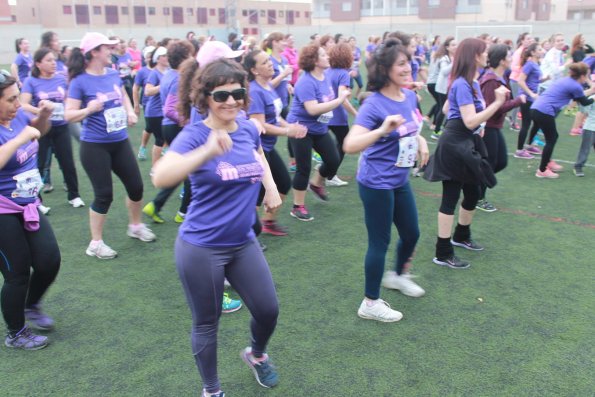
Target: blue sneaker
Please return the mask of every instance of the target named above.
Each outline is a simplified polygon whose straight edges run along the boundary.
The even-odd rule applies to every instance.
[[[261,362],[257,362],[252,354],[251,347],[248,347],[241,351],[240,355],[243,360],[250,368],[252,370],[257,381],[260,385],[266,388],[271,388],[277,385],[279,381],[277,372],[275,368],[272,364],[270,358],[265,353],[266,360]]]
[[[532,145],[539,146],[545,146],[545,142],[543,142],[540,138],[536,136],[533,141],[532,144]]]
[[[313,160],[316,162],[321,163],[322,161],[322,159],[319,153],[315,152],[313,152],[312,159]]]
[[[222,309],[222,313],[231,313],[240,310],[242,307],[242,301],[238,300],[231,299],[227,293],[224,293],[223,296]]]
[[[48,338],[44,336],[33,334],[29,328],[26,326],[14,335],[9,333],[6,337],[5,342],[5,346],[10,348],[14,348],[26,350],[37,350],[45,348],[48,344]]]
[[[147,159],[147,153],[146,148],[141,146],[139,149],[137,156],[138,160],[143,161]]]

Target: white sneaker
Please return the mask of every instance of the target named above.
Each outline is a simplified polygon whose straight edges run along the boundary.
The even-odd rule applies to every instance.
[[[144,242],[151,242],[156,239],[156,235],[144,224],[140,224],[140,227],[134,228],[129,225],[128,227],[127,234],[129,237],[136,238]]]
[[[43,205],[41,204],[39,204],[38,207],[39,211],[43,214],[46,215],[50,212],[51,208]]]
[[[72,205],[74,208],[78,208],[86,206],[85,205],[85,204],[80,197],[77,197],[72,200],[68,200],[68,203]]]
[[[101,241],[93,247],[91,242],[86,250],[86,254],[89,256],[94,256],[100,259],[112,259],[117,256],[117,252],[111,248],[102,241]]]
[[[341,186],[345,186],[349,184],[348,182],[341,180],[336,174],[332,179],[328,180],[328,178],[325,182],[326,186],[337,186],[337,187]]]
[[[365,298],[361,304],[359,308],[357,313],[360,318],[366,319],[375,320],[383,322],[395,322],[400,320],[403,316],[401,312],[391,309],[390,305],[386,302],[380,299],[376,300],[374,305],[368,306]]]
[[[400,276],[394,271],[386,271],[383,277],[382,282],[382,286],[386,288],[399,290],[405,295],[413,297],[420,297],[424,295],[425,291],[421,287],[411,280],[411,278],[406,276]]]

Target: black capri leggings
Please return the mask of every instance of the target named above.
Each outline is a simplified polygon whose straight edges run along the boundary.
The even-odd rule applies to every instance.
[[[95,197],[91,207],[92,210],[100,214],[107,214],[113,198],[112,170],[117,175],[124,185],[129,199],[135,202],[142,200],[143,194],[143,183],[138,165],[131,147],[129,139],[124,140],[117,142],[103,143],[81,142],[80,147],[80,154],[81,162],[91,182],[94,192]]]
[[[148,133],[153,134],[155,141],[155,146],[159,147],[163,147],[164,143],[164,139],[162,131],[162,121],[163,117],[145,117],[145,129]]]
[[[554,148],[559,136],[557,130],[555,117],[543,113],[537,110],[533,109],[531,111],[531,117],[534,123],[534,129],[541,129],[545,138],[545,144],[541,156],[541,160],[539,168],[540,171],[544,172],[552,157]]]
[[[339,164],[337,168],[338,169],[344,159],[345,153],[343,149],[343,143],[349,131],[349,125],[337,125],[333,126],[329,126],[329,128],[334,134],[336,139],[337,149],[339,156]],[[328,179],[332,179],[335,175],[331,175]]]
[[[308,188],[308,183],[311,170],[311,165],[312,147],[320,154],[323,162],[319,170],[321,176],[325,178],[332,177],[335,175],[339,165],[339,154],[333,139],[328,133],[321,135],[317,135],[307,134],[304,138],[300,139],[291,138],[295,156],[297,169],[292,184],[294,189],[300,191],[304,191]]]
[[[443,189],[442,199],[439,212],[448,215],[454,215],[461,191],[463,191],[463,200],[461,204],[462,208],[468,211],[472,211],[474,210],[479,199],[480,189],[478,184],[469,184],[448,180],[446,181],[442,181]]]
[[[2,233],[0,240],[0,270],[4,278],[4,282],[1,292],[1,306],[3,317],[10,332],[19,332],[25,325],[24,308],[38,304],[45,293],[56,277],[60,268],[61,258],[60,251],[52,229],[46,217],[40,213],[39,228],[36,232],[29,232],[24,229],[24,223],[22,214],[1,214],[0,219],[0,229]]]
[[[264,152],[265,157],[270,167],[273,179],[277,187],[278,192],[282,195],[287,195],[291,187],[291,179],[283,160],[274,148],[268,152]],[[261,186],[260,192],[258,197],[257,206],[260,206],[264,197],[265,191],[264,186]]]

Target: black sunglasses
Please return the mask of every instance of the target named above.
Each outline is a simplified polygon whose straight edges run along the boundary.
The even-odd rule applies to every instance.
[[[240,100],[244,100],[246,96],[246,88],[240,88],[232,91],[216,91],[208,93],[212,97],[215,102],[222,103],[227,101],[230,95],[232,96],[234,100],[238,101]]]

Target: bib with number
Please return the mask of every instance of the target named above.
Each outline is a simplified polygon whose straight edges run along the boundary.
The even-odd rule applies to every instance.
[[[16,189],[12,192],[11,196],[14,198],[36,198],[38,195],[40,190],[44,185],[38,168],[35,168],[13,176],[13,178],[16,182]]]
[[[107,127],[107,133],[118,131],[126,127],[127,125],[127,114],[123,106],[112,108],[104,110],[104,115]]]
[[[277,120],[279,120],[280,117],[282,112],[283,106],[282,100],[279,98],[275,98],[273,104],[274,104],[275,112]]]
[[[64,119],[64,104],[62,103],[54,102],[54,109],[50,117],[51,122],[52,121],[63,121]]]
[[[333,117],[333,112],[332,110],[330,111],[325,113],[319,116],[317,120],[319,123],[328,124]]]
[[[411,136],[407,137],[399,138],[399,152],[397,157],[396,166],[406,168],[413,167],[415,162],[418,149],[418,143],[417,136]]]

